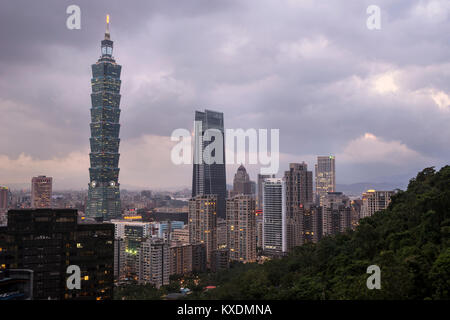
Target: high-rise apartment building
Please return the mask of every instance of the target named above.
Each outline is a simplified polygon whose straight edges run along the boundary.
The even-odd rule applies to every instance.
[[[188,216],[189,234],[190,244],[205,244],[206,248],[206,259],[208,268],[211,268],[211,262],[212,252],[218,248],[217,243],[217,195],[199,195],[189,200],[189,211]]]
[[[92,67],[92,78],[91,82],[92,88],[91,100],[92,106],[91,110],[90,167],[89,171],[90,181],[88,188],[88,200],[86,210],[86,216],[101,220],[108,220],[120,217],[121,213],[121,207],[119,183],[119,154],[120,108],[121,66],[117,64],[112,55],[113,49],[113,42],[110,38],[109,25],[108,21],[105,37],[101,42],[101,57]]]
[[[257,189],[258,187],[257,196],[257,202],[256,204],[258,209],[262,210],[263,208],[263,183],[265,179],[270,178],[275,178],[275,175],[270,175],[258,174],[257,181]]]
[[[227,220],[225,219],[218,218],[217,221],[217,247],[220,249],[222,249],[227,247]]]
[[[256,231],[256,202],[253,196],[249,195],[239,194],[227,200],[227,247],[229,251],[230,260],[245,262],[256,262]]]
[[[169,246],[167,242],[162,239],[154,239],[148,238],[141,243],[140,254],[138,281],[141,284],[146,284],[148,283],[154,285],[158,290],[161,286],[170,284],[169,283],[170,265]]]
[[[279,178],[269,178],[264,180],[263,195],[263,201],[264,205],[263,212],[263,251],[268,254],[277,256],[282,255],[286,252],[286,216],[285,193],[285,185],[283,180]]]
[[[322,223],[322,231],[324,236],[329,235],[333,235],[344,232],[352,227],[350,199],[341,192],[328,192],[323,200]]]
[[[170,254],[170,276],[175,274],[180,275],[192,272],[202,272],[206,271],[206,248],[204,244],[190,245],[192,244],[184,244],[180,245],[171,246],[169,250]]]
[[[112,299],[114,274],[114,228],[112,224],[102,223],[78,222],[78,215],[76,210],[70,209],[51,209],[34,209],[8,210],[8,225],[0,228],[0,268],[13,269],[28,269],[33,270],[33,296],[36,300],[59,299],[90,299],[95,300]],[[69,290],[66,283],[68,275],[67,268],[71,265],[77,265],[81,272],[81,288],[77,290]]]
[[[363,193],[362,198],[362,205],[360,214],[360,218],[364,218],[373,215],[375,212],[383,210],[387,208],[391,200],[391,198],[395,193],[395,191],[384,191],[368,190],[367,192]]]
[[[174,242],[182,244],[189,244],[189,229],[188,225],[186,225],[181,229],[175,229],[172,233],[172,237],[171,241]]]
[[[226,247],[225,249],[221,249],[215,250],[212,253],[211,262],[211,266],[210,268],[211,272],[219,272],[230,268],[230,252]]]
[[[256,230],[257,244],[257,248],[262,248],[263,246],[263,218],[262,209],[258,209],[254,212],[256,212]]]
[[[119,282],[125,280],[126,276],[125,269],[126,271],[126,246],[125,239],[121,238],[115,238],[114,243],[114,280]]]
[[[322,235],[323,222],[322,221],[322,207],[314,205],[306,205],[301,208],[302,222],[302,238],[303,244],[309,242],[317,243],[321,239]]]
[[[307,170],[307,165],[304,161],[303,163],[290,163],[289,170],[284,173],[284,180],[286,192],[285,191],[286,217],[286,251],[291,251],[294,247],[302,245],[305,241],[304,237],[305,233],[304,222],[303,220],[304,206],[310,206],[313,202],[313,191],[312,172]]]
[[[226,220],[226,198],[227,194],[226,185],[225,154],[224,131],[224,118],[222,113],[209,110],[203,112],[195,111],[195,125],[194,132],[195,138],[192,189],[192,198],[201,195],[217,195],[217,216]],[[219,135],[222,139],[216,140],[215,136]],[[211,137],[205,134],[207,131],[211,133]],[[213,157],[217,160],[215,161],[210,157]],[[217,147],[215,149],[211,146]]]
[[[31,204],[32,208],[52,208],[52,177],[39,176],[32,178],[31,193]]]
[[[317,156],[317,163],[315,166],[315,179],[316,191],[315,189],[316,197],[316,203],[323,207],[323,200],[327,193],[336,191],[336,181],[335,160],[335,156]]]

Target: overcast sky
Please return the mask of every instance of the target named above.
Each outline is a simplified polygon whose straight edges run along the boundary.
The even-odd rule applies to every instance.
[[[317,155],[336,154],[337,183],[376,182],[405,182],[423,167],[447,165],[450,154],[450,48],[448,34],[450,27],[450,0],[415,1],[349,0],[332,1],[302,0],[160,0],[125,1],[43,0],[36,1],[2,0],[0,7],[0,185],[28,184],[32,176],[42,174],[54,177],[54,189],[88,188],[91,65],[97,61],[105,28],[105,14],[111,14],[111,37],[115,45],[114,56],[122,68],[121,135],[120,182],[122,187],[165,188],[191,185],[192,169],[189,165],[175,166],[170,160],[172,130],[179,128],[193,129],[194,110],[210,109],[224,112],[226,128],[280,129],[281,164],[278,176],[282,175],[289,162],[306,161],[311,171]],[[81,30],[66,29],[66,9],[71,3],[81,7]],[[372,4],[381,7],[381,30],[368,30],[366,8]],[[256,179],[259,165],[246,165],[252,179]],[[228,184],[232,182],[237,165],[227,167]]]

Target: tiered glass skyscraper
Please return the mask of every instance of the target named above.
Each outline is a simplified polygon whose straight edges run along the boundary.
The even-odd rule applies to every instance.
[[[107,17],[107,27],[104,39],[101,43],[101,57],[92,67],[93,77],[91,81],[92,87],[91,102],[92,102],[90,127],[91,133],[90,144],[91,148],[89,173],[90,177],[86,215],[99,220],[107,220],[119,217],[121,213],[120,193],[118,180],[119,174],[119,155],[118,151],[120,142],[119,135],[120,126],[119,122],[120,112],[120,106],[121,66],[116,63],[112,56],[114,42],[110,40],[109,23],[109,17]]]

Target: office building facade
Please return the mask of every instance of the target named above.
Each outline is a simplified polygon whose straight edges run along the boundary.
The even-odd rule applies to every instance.
[[[114,274],[114,226],[110,224],[103,224],[83,222],[79,224],[77,211],[72,209],[23,209],[19,210],[8,210],[8,226],[0,228],[0,265],[6,269],[28,269],[33,271],[33,297],[38,300],[87,299],[97,300],[112,299]],[[71,265],[80,266],[81,288],[70,290],[66,283],[68,277],[67,268]]]
[[[195,138],[192,189],[192,197],[200,195],[217,195],[217,214],[221,219],[226,219],[226,199],[227,195],[226,184],[225,153],[224,132],[224,118],[222,113],[209,110],[205,110],[204,112],[198,111],[195,112],[195,125],[194,132]],[[216,140],[215,136],[208,137],[204,134],[209,130],[223,139]],[[210,150],[212,146],[216,147],[214,151]],[[217,160],[213,162],[211,156]]]
[[[336,179],[335,160],[335,156],[317,156],[317,163],[315,166],[315,183],[316,187],[315,189],[316,199],[316,203],[323,207],[323,200],[327,193],[336,191]]]

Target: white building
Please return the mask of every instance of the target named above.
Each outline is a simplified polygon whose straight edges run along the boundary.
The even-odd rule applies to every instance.
[[[269,254],[282,255],[286,250],[286,220],[285,197],[285,185],[283,180],[279,178],[269,178],[264,180],[263,187],[263,251]]]
[[[147,237],[151,236],[152,232],[152,224],[148,222],[132,221],[116,220],[112,219],[114,220],[109,221],[114,224],[115,228],[115,238],[117,239],[121,239],[125,238],[125,226],[138,226],[142,227],[143,231],[143,237]]]

